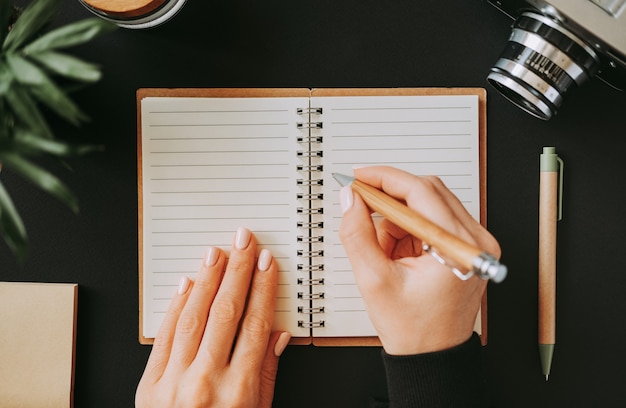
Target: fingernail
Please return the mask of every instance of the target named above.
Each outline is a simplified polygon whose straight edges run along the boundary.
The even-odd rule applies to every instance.
[[[179,295],[184,295],[188,290],[190,286],[191,281],[190,280],[187,276],[183,276],[179,281],[178,292]]]
[[[291,338],[291,334],[287,332],[282,332],[274,346],[274,353],[276,357],[280,357],[283,352],[287,346]]]
[[[354,201],[353,192],[350,186],[345,186],[341,188],[340,193],[340,202],[342,210],[343,214],[344,213],[350,209],[353,205]]]
[[[249,230],[245,228],[241,227],[237,229],[235,240],[235,247],[238,249],[245,249],[248,245],[250,241],[251,234]]]
[[[206,267],[214,266],[217,261],[219,253],[217,248],[215,247],[209,247],[206,252],[204,262]]]
[[[270,251],[266,249],[262,249],[259,255],[258,265],[258,269],[261,271],[267,271],[269,268],[271,264],[272,260],[272,256]]]

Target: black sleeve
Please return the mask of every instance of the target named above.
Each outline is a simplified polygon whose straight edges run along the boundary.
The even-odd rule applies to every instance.
[[[479,336],[475,332],[468,341],[453,348],[437,352],[404,356],[393,356],[382,352],[386,372],[389,401],[389,408],[425,407],[434,408],[457,408],[468,407],[477,408],[488,407],[488,398],[482,370],[481,344]],[[371,404],[378,407],[383,405]]]

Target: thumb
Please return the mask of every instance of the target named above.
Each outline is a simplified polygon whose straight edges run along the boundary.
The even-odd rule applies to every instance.
[[[259,403],[258,408],[271,408],[273,399],[276,377],[278,368],[279,358],[282,353],[289,342],[291,334],[287,332],[275,332],[271,334],[261,370],[259,396]]]
[[[348,185],[341,189],[341,205],[344,213],[341,225],[339,231],[339,235],[346,253],[350,260],[353,271],[358,279],[358,275],[368,271],[378,271],[388,267],[387,263],[388,259],[385,254],[378,241],[377,234],[371,215],[371,211],[359,195],[352,190]]]

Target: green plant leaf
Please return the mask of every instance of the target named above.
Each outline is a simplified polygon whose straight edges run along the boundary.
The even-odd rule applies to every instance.
[[[12,201],[9,194],[0,181],[0,233],[9,247],[17,257],[20,262],[23,262],[26,256],[28,240],[26,230],[21,218]]]
[[[31,89],[31,93],[42,102],[59,115],[74,125],[77,126],[84,122],[90,120],[64,92],[51,82],[48,82],[40,86]]]
[[[3,151],[3,144],[8,148],[4,150],[11,149],[27,153],[45,153],[62,157],[68,157],[80,155],[96,151],[101,151],[103,147],[96,145],[76,145],[63,142],[56,140],[42,138],[28,131],[21,129],[15,129],[14,138],[6,143],[0,140],[0,151]]]
[[[69,47],[85,43],[102,34],[115,30],[117,25],[99,18],[95,17],[82,20],[56,29],[46,34],[24,47],[23,52],[29,55],[44,51]]]
[[[2,48],[7,51],[11,51],[16,49],[25,43],[49,21],[56,11],[62,0],[35,0],[26,8],[18,19],[13,27],[6,37]]]
[[[9,89],[14,79],[14,77],[12,73],[5,64],[0,63],[0,96],[4,95]]]
[[[0,165],[10,169],[42,190],[69,206],[74,212],[78,212],[78,203],[71,191],[52,173],[36,164],[33,160],[39,156],[56,158],[64,165],[63,157],[81,154],[100,149],[100,146],[76,145],[56,140],[41,110],[40,103],[72,124],[77,125],[88,119],[68,95],[68,89],[59,87],[53,80],[60,76],[71,80],[69,84],[82,86],[99,80],[101,76],[99,67],[57,50],[85,43],[102,34],[117,28],[114,24],[95,17],[70,24],[43,34],[42,29],[51,19],[63,0],[31,0],[29,6],[25,8],[8,33],[6,28],[13,20],[14,8],[11,0],[0,0]],[[0,182],[0,235],[21,261],[25,259],[28,241],[25,228],[8,192]]]
[[[4,96],[4,98],[7,102],[15,116],[23,125],[27,127],[35,133],[43,137],[52,138],[53,134],[33,98],[31,97],[26,88],[15,82],[9,88]]]
[[[74,213],[78,212],[78,203],[75,197],[72,193],[58,178],[47,171],[27,160],[17,154],[12,152],[6,153],[0,152],[0,161],[6,166],[22,176],[44,191],[54,196],[69,207]]]
[[[9,67],[12,71],[15,78],[21,83],[27,85],[39,85],[45,82],[47,78],[46,74],[41,69],[18,54],[10,52],[6,56],[6,60]]]
[[[37,62],[43,67],[56,74],[72,79],[87,82],[93,82],[98,81],[102,76],[98,65],[85,62],[79,59],[69,55],[52,51],[30,54],[29,57]]]
[[[28,86],[29,92],[60,116],[76,126],[89,119],[68,96],[50,80],[42,69],[19,55],[11,53],[6,56],[10,67],[17,81]]]

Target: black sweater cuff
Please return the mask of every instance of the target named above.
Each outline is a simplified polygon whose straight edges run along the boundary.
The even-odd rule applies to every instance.
[[[420,407],[453,408],[472,407],[488,407],[488,400],[482,370],[481,345],[479,336],[475,332],[468,341],[453,348],[437,352],[403,356],[395,356],[382,352],[387,378],[387,383],[390,408]]]

